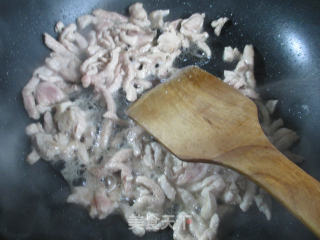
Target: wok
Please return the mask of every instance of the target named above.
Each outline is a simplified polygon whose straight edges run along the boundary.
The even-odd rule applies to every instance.
[[[30,0],[26,1],[12,0],[1,0],[0,5],[0,117],[0,236],[4,239],[93,239],[140,239],[131,233],[126,223],[118,215],[113,215],[102,221],[90,219],[85,209],[64,202],[69,193],[68,186],[59,173],[44,162],[39,162],[32,167],[23,161],[30,149],[30,143],[24,132],[25,126],[31,122],[23,108],[21,90],[31,76],[33,69],[40,65],[49,51],[42,43],[42,33],[47,32],[54,35],[53,27],[57,20],[61,20],[65,23],[73,22],[77,16],[87,13],[98,7],[126,13],[132,0],[75,0]],[[209,45],[214,46],[212,60],[208,63],[202,63],[201,67],[221,77],[223,69],[229,66],[221,61],[223,47],[229,45],[242,49],[245,44],[252,43],[256,49],[256,65],[255,70],[261,95],[267,99],[273,98],[281,100],[276,113],[284,118],[286,125],[296,130],[301,137],[300,143],[294,147],[294,152],[302,155],[307,160],[300,166],[320,181],[320,150],[319,146],[320,136],[320,106],[320,50],[320,0],[285,0],[281,1],[271,0],[200,0],[196,1],[166,0],[144,0],[144,6],[148,11],[156,9],[171,9],[170,19],[187,16],[194,12],[205,12],[207,21],[205,28],[212,36],[209,40]],[[314,235],[280,205],[273,201],[272,221],[267,221],[264,216],[257,211],[256,207],[252,207],[247,213],[243,213],[238,209],[222,220],[218,239],[315,239]],[[215,38],[208,22],[221,16],[227,16],[233,21],[223,28],[222,36]],[[168,229],[159,233],[149,233],[142,239],[172,239],[172,232]]]

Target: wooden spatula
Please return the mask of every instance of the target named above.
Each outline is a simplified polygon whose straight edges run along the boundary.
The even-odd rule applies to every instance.
[[[128,114],[180,159],[191,162],[202,162],[220,164],[233,169],[247,176],[265,189],[281,202],[320,238],[320,183],[289,160],[272,145],[262,131],[258,119],[257,107],[251,100],[209,73],[196,67],[189,67],[182,70],[168,82],[159,85],[144,95],[128,109]]]

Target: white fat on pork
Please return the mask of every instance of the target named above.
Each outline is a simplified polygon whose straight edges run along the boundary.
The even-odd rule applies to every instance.
[[[169,181],[167,179],[165,175],[162,175],[158,180],[161,187],[167,198],[172,201],[175,199],[176,191]]]
[[[213,29],[214,27],[214,32],[216,36],[220,36],[221,32],[222,29],[226,22],[230,20],[226,17],[222,17],[218,19],[211,22],[211,25]]]
[[[224,48],[223,59],[223,61],[228,62],[232,62],[236,60],[238,60],[241,55],[240,50],[239,52],[238,48],[233,48],[230,46],[228,46]]]
[[[170,11],[171,10],[158,10],[154,11],[149,14],[149,18],[151,22],[151,27],[153,28],[157,28],[161,29],[163,27],[164,23],[164,22],[163,18],[169,15]]]

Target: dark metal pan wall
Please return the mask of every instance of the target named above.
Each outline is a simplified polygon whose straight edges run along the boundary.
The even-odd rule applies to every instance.
[[[66,23],[74,21],[77,16],[87,13],[98,7],[126,13],[128,6],[134,1],[120,0],[81,0],[77,1],[67,0],[0,0],[0,236],[5,239],[63,239],[74,240],[89,239],[93,240],[104,239],[140,239],[132,234],[123,220],[118,216],[112,216],[102,221],[90,219],[86,211],[80,207],[64,203],[69,191],[66,184],[59,174],[44,162],[39,162],[31,167],[23,161],[30,148],[30,144],[24,133],[25,126],[30,122],[22,106],[21,90],[31,76],[32,70],[41,64],[49,51],[42,44],[42,32],[53,34],[53,26],[58,19]],[[221,61],[223,47],[229,45],[241,48],[249,42],[255,46],[257,63],[255,69],[260,91],[263,97],[280,99],[278,114],[283,117],[287,125],[297,130],[302,139],[294,151],[306,157],[306,162],[300,166],[320,180],[320,107],[320,50],[320,0],[202,0],[195,1],[165,0],[144,0],[144,5],[148,11],[161,8],[171,10],[170,18],[185,17],[194,12],[206,12],[206,30],[211,34],[210,45],[214,47],[212,60],[202,67],[221,77],[224,68],[231,67]],[[313,235],[281,206],[273,202],[273,219],[269,222],[253,206],[248,213],[242,213],[238,210],[222,221],[219,235],[220,239],[315,239]],[[220,38],[213,37],[213,32],[209,27],[209,22],[220,16],[228,16],[232,21],[223,30]],[[163,232],[147,234],[143,239],[171,239],[172,233],[169,229]]]

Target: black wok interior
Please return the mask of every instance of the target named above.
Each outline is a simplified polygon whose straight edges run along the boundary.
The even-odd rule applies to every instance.
[[[117,214],[101,221],[90,219],[85,209],[65,203],[69,190],[67,185],[57,171],[41,160],[32,167],[23,161],[30,148],[30,143],[24,132],[25,126],[31,122],[22,106],[21,90],[31,76],[33,70],[42,63],[49,51],[42,43],[42,33],[47,32],[54,35],[53,27],[58,19],[70,24],[78,17],[98,7],[126,13],[131,0],[30,0],[26,1],[12,0],[0,0],[0,7],[0,173],[0,239],[63,239],[74,240],[89,239],[93,240],[108,239],[140,239],[131,233],[126,223]],[[256,49],[256,76],[261,94],[265,99],[273,98],[281,100],[276,113],[284,118],[286,125],[296,130],[301,137],[300,143],[294,147],[294,152],[302,155],[307,160],[300,166],[319,180],[320,176],[320,150],[319,146],[320,136],[320,78],[320,0],[200,0],[196,1],[168,0],[144,0],[144,6],[148,11],[156,9],[170,9],[170,19],[186,17],[195,12],[206,12],[206,29],[211,35],[210,46],[214,46],[212,60],[208,63],[200,66],[221,77],[224,68],[232,68],[221,61],[223,47],[229,45],[242,49],[245,44],[252,43]],[[267,221],[254,205],[247,213],[242,213],[238,208],[229,216],[223,219],[219,231],[219,239],[316,239],[314,235],[279,204],[273,201],[272,221]],[[213,30],[209,28],[209,22],[221,16],[228,16],[232,21],[223,30],[220,38],[213,36]],[[162,232],[146,234],[143,239],[172,239],[172,231],[166,230]]]

